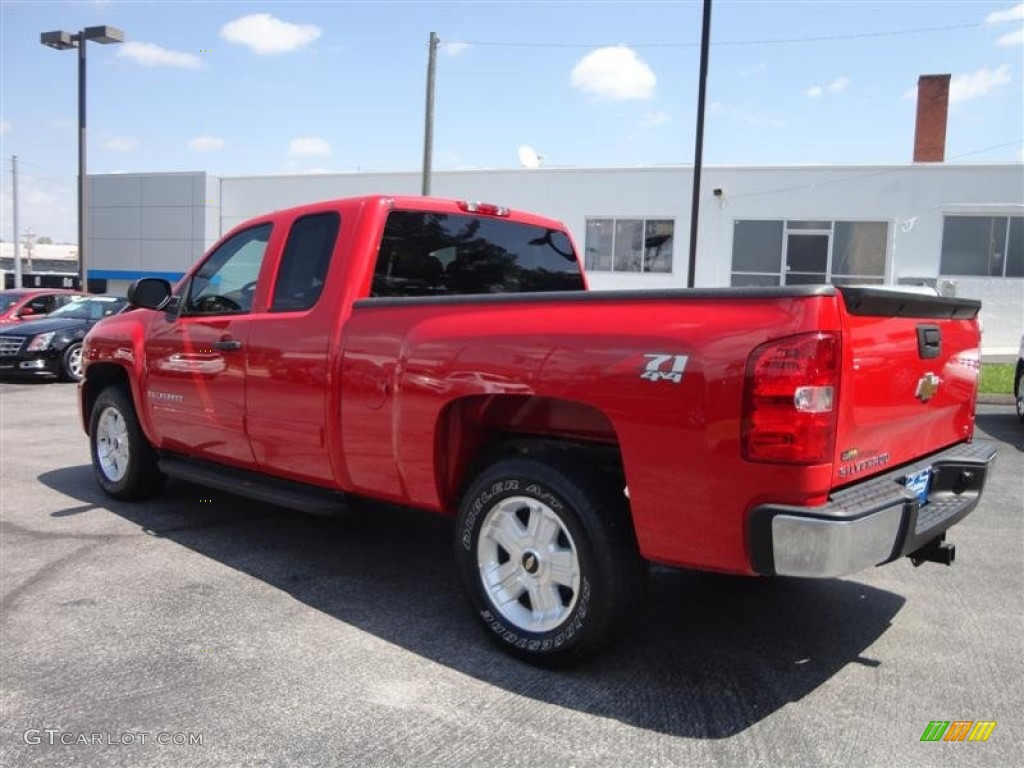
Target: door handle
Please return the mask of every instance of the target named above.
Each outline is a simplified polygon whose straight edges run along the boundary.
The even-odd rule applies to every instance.
[[[214,342],[212,346],[216,349],[222,351],[235,351],[242,348],[242,342],[235,340],[222,340],[220,341]]]
[[[920,359],[931,359],[938,358],[941,354],[942,343],[941,334],[941,328],[936,325],[919,325],[917,328],[918,350]]]

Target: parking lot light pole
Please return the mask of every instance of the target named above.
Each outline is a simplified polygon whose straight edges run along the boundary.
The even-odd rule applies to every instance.
[[[61,30],[42,33],[39,40],[42,44],[57,50],[78,49],[78,249],[78,265],[80,289],[88,292],[86,250],[86,202],[87,198],[86,175],[86,42],[90,40],[104,44],[119,43],[124,41],[124,35],[121,30],[114,27],[104,25],[84,28],[80,32],[73,34]]]

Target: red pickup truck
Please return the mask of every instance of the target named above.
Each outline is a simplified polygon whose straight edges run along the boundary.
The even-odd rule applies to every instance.
[[[455,516],[455,552],[466,593],[487,634],[514,655],[545,666],[573,662],[597,650],[625,624],[642,588],[646,562],[740,574],[834,577],[900,558],[951,563],[955,551],[943,536],[978,504],[995,451],[972,440],[979,362],[978,302],[865,288],[823,286],[590,293],[572,240],[562,223],[493,205],[426,198],[374,196],[339,200],[275,212],[240,225],[215,245],[174,288],[163,279],[143,278],[128,293],[135,310],[103,321],[86,337],[80,403],[98,484],[115,499],[134,499],[157,493],[168,475],[313,512],[340,511],[349,497],[368,497]]]

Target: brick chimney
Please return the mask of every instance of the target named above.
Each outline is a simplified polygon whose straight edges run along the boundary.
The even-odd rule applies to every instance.
[[[918,78],[917,111],[913,161],[918,162],[944,162],[948,106],[951,74],[923,75]]]

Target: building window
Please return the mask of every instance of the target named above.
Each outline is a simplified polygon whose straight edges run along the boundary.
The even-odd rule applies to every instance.
[[[884,282],[888,234],[888,222],[869,221],[865,222],[814,220],[736,220],[734,224],[731,285],[745,287],[814,284],[880,284]]]
[[[1019,277],[1024,277],[1024,216],[945,216],[944,221],[940,274],[944,276]]]
[[[585,253],[585,265],[588,271],[648,273],[671,273],[673,260],[674,219],[631,219],[591,218],[586,220]]]

